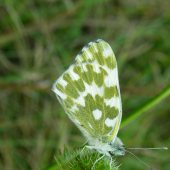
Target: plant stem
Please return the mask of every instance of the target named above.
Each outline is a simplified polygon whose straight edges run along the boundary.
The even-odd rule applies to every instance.
[[[121,124],[121,128],[125,127],[128,124],[138,117],[143,113],[147,111],[156,105],[164,99],[169,95],[170,95],[170,85],[167,87],[160,93],[148,102],[139,108],[135,111],[130,114],[124,119],[123,120]]]

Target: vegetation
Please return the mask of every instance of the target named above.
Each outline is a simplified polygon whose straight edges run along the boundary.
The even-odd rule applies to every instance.
[[[0,169],[7,170],[40,170],[44,169],[49,170],[57,165],[54,155],[60,164],[63,156],[60,155],[60,151],[66,155],[76,153],[73,149],[82,145],[85,141],[84,137],[72,122],[68,118],[64,111],[61,107],[51,89],[53,82],[66,70],[82,47],[91,41],[101,38],[108,42],[113,49],[117,59],[119,72],[119,76],[123,107],[123,119],[121,128],[118,135],[124,143],[126,147],[170,147],[170,139],[169,135],[170,129],[170,107],[169,103],[170,99],[170,31],[170,1],[154,0],[132,1],[134,0],[85,0],[64,1],[60,0],[24,0],[20,1],[2,0],[0,3],[0,9],[1,13],[0,18]],[[170,168],[169,155],[169,151],[161,150],[149,150],[145,151],[139,150],[134,150],[133,153],[154,169],[159,170],[159,169],[166,170]],[[121,170],[141,170],[146,169],[144,165],[131,155],[127,154],[123,157],[114,158]],[[100,154],[84,150],[84,160],[89,160],[89,154],[93,155],[91,164]],[[101,163],[107,163],[106,157]],[[64,145],[68,148],[69,152],[64,149]],[[80,155],[76,160],[81,160]]]

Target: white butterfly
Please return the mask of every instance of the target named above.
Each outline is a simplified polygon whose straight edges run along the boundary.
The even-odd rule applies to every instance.
[[[99,39],[98,40],[88,43],[80,52],[76,57],[74,61],[70,66],[58,79],[53,85],[52,89],[56,94],[59,101],[70,118],[81,131],[87,139],[89,146],[85,146],[90,149],[95,149],[104,155],[96,161],[96,162],[106,155],[111,158],[110,168],[112,161],[112,154],[121,156],[125,155],[125,149],[123,144],[117,136],[122,116],[122,107],[120,91],[118,76],[118,72],[116,60],[115,56],[109,44],[103,40]]]

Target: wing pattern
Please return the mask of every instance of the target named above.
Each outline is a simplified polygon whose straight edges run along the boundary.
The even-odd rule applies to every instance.
[[[91,140],[98,139],[102,141],[103,143],[107,143],[116,137],[120,122],[121,118],[121,100],[120,95],[116,60],[114,54],[109,44],[102,40],[96,40],[98,41],[91,42],[83,48],[81,52],[77,56],[72,64],[54,84],[53,86],[53,90],[56,94],[58,99],[62,105],[69,117],[77,126],[80,129],[87,139]]]

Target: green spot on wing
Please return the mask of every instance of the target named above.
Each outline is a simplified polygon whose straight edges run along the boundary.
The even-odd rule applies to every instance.
[[[74,67],[73,71],[81,77],[82,81],[83,81],[88,84],[91,85],[91,84],[93,80],[92,73],[92,65],[85,65],[87,70],[89,71],[86,71],[86,72],[81,69],[82,66],[80,65],[78,65]]]
[[[80,80],[75,81],[74,86],[75,84],[75,88],[79,90],[81,92],[85,91],[85,87],[82,79],[78,79]]]
[[[56,87],[59,91],[64,92],[64,88],[63,87],[59,82],[56,86]]]
[[[117,115],[118,117],[119,112],[118,108],[114,107],[107,106],[106,108],[107,112],[107,118],[112,119],[114,119]]]
[[[114,69],[116,66],[116,62],[113,61],[113,57],[111,56],[107,57],[105,60],[106,66],[110,69]]]
[[[97,84],[99,88],[100,87],[104,85],[103,82],[104,84],[104,78],[108,73],[103,69],[99,67],[100,73],[93,72],[94,77],[94,81],[96,84],[96,86]]]
[[[74,107],[74,101],[72,100],[73,99],[68,96],[64,101],[66,109],[67,108],[72,108],[73,105]]]
[[[116,87],[117,86],[112,86],[110,87],[105,87],[104,89],[105,95],[105,99],[111,99],[113,97],[118,97],[118,93]]]
[[[70,76],[69,73],[66,73],[63,77],[63,78],[68,84],[65,86],[64,91],[65,94],[75,99],[79,97],[79,94],[77,89],[74,83],[72,82],[74,82]]]
[[[79,96],[79,94],[76,88],[74,88],[76,87],[71,84],[69,84],[65,87],[65,91],[64,91],[66,95],[67,95],[75,99],[77,99]]]

